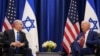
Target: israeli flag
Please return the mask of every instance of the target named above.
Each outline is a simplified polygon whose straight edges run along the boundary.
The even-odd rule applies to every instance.
[[[98,18],[96,14],[95,3],[94,5],[94,0],[86,0],[86,4],[85,13],[84,20],[89,21],[91,26],[90,25],[90,30],[99,32],[99,22]]]
[[[28,40],[29,44],[29,46],[32,50],[33,56],[36,56],[36,52],[39,51],[38,38],[37,24],[35,14],[33,8],[34,10],[33,6],[34,8],[34,0],[26,0],[24,10],[22,19],[23,23],[23,30],[26,34],[26,36]]]

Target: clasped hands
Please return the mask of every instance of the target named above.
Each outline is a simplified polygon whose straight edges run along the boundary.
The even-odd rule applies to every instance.
[[[80,43],[84,42],[85,40],[85,39],[82,35],[82,38],[81,36],[77,42]]]
[[[18,41],[14,42],[12,42],[10,46],[17,47],[19,48],[20,47],[24,46],[25,44]]]

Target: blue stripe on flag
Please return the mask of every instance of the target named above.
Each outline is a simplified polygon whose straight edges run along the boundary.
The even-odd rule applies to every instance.
[[[30,6],[34,12],[36,12],[35,9],[35,1],[33,0],[27,0],[30,5]]]
[[[88,0],[88,2],[94,10],[96,13],[96,9],[94,4],[94,0]]]

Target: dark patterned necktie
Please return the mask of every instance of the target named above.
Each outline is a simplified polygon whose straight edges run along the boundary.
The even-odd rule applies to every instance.
[[[81,47],[83,47],[85,42],[85,33],[83,33],[82,37],[80,38],[82,38],[79,44],[80,44]]]

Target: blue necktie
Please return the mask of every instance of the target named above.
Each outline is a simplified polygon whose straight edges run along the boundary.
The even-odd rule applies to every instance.
[[[17,34],[17,41],[20,41],[20,35],[18,31]]]
[[[17,34],[17,39],[15,40],[20,41],[20,35],[18,31]],[[19,51],[19,48],[16,47],[16,53],[20,52]]]

